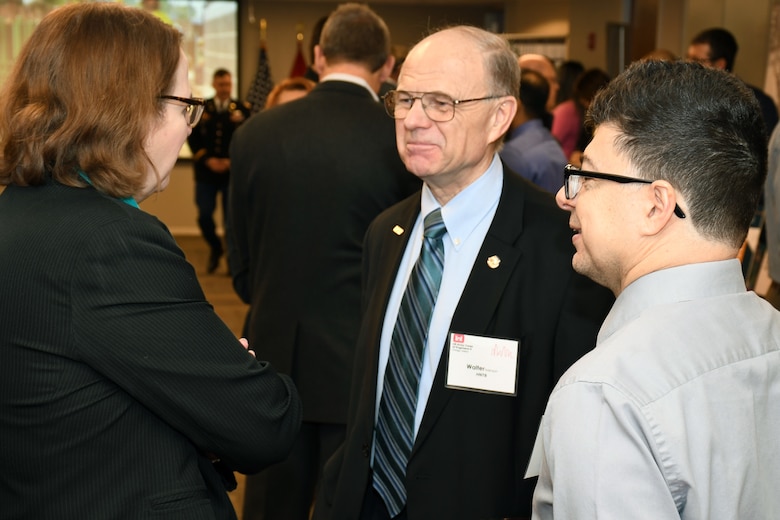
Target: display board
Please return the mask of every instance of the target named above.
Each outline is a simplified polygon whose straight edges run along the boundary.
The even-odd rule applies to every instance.
[[[190,62],[190,79],[194,96],[211,97],[213,93],[211,82],[213,71],[219,68],[226,68],[234,74],[234,90],[238,85],[238,3],[234,0],[169,0],[165,1],[151,0],[124,0],[124,5],[147,9],[182,32],[184,50]],[[41,19],[50,11],[66,2],[62,0],[0,0],[0,82],[4,82],[10,71],[15,59]]]

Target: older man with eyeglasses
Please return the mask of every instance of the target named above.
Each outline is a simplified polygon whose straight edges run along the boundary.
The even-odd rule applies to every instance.
[[[593,347],[597,330],[612,300],[611,294],[572,271],[570,234],[565,213],[556,207],[552,196],[504,168],[497,153],[515,113],[520,72],[514,55],[503,38],[473,27],[454,27],[432,34],[410,51],[400,73],[397,89],[383,97],[387,114],[395,119],[397,148],[408,170],[424,181],[422,191],[381,213],[369,228],[364,245],[363,322],[359,338],[345,444],[328,463],[315,508],[315,519],[431,519],[528,518],[533,482],[523,479],[544,404],[558,376],[575,360]]]

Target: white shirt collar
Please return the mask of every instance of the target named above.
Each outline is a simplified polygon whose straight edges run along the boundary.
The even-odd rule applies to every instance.
[[[320,82],[329,81],[343,81],[353,83],[364,87],[368,91],[369,91],[373,98],[378,102],[379,98],[376,92],[371,88],[366,80],[358,76],[344,73],[331,73],[324,77],[320,78]]]
[[[449,201],[442,209],[442,218],[447,229],[447,236],[452,242],[453,246],[457,251],[472,232],[483,219],[488,217],[492,218],[501,195],[503,184],[503,167],[497,153],[487,170],[478,178]],[[423,185],[421,203],[421,218],[440,206],[427,185]]]

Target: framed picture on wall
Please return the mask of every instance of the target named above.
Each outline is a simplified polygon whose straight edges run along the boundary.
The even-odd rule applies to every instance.
[[[549,57],[556,65],[556,66],[567,59],[567,36],[563,35],[551,35],[547,36],[543,35],[513,33],[502,35],[509,43],[514,52],[519,56],[526,54],[539,54]]]

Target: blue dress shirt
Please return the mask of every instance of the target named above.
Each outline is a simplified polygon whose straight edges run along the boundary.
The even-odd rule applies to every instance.
[[[567,162],[566,158],[560,145],[539,119],[534,119],[521,125],[510,132],[509,139],[499,153],[501,158],[510,169],[540,187],[554,194],[563,186],[563,169]]]

